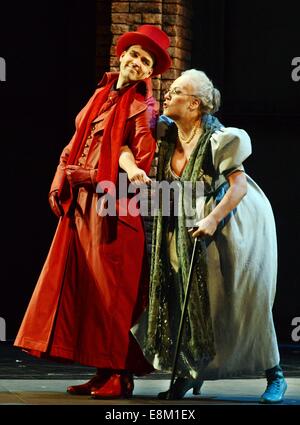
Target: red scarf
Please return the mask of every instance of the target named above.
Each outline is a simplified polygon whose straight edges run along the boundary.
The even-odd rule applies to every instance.
[[[125,143],[124,134],[126,120],[128,117],[130,106],[136,95],[138,86],[141,84],[143,85],[143,91],[146,92],[146,87],[149,83],[145,81],[139,81],[129,87],[120,98],[104,130],[100,150],[98,166],[97,181],[107,180],[116,183],[118,172],[118,165],[121,146]],[[68,160],[67,165],[74,164],[82,146],[85,142],[90,132],[91,125],[95,118],[99,115],[101,108],[107,99],[110,92],[117,79],[119,74],[111,74],[113,78],[104,85],[103,89],[96,94],[85,114],[77,129],[75,139]],[[139,88],[138,92],[141,97],[141,91]],[[146,93],[141,99],[145,100]]]

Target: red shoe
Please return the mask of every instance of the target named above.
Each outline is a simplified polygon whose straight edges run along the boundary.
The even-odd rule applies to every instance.
[[[91,390],[91,394],[92,398],[96,399],[115,398],[129,398],[132,396],[134,385],[132,374],[128,373],[116,373],[111,375],[109,379],[101,387],[95,388]]]
[[[93,377],[87,382],[83,384],[70,386],[66,389],[69,394],[76,395],[90,395],[92,389],[97,388],[104,384],[107,380],[108,379],[107,375],[96,375]]]

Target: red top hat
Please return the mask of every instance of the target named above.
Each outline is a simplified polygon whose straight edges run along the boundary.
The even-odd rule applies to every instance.
[[[140,45],[145,50],[150,52],[155,58],[155,63],[154,63],[152,76],[160,74],[167,70],[172,65],[172,61],[167,49],[170,45],[169,39],[166,33],[157,27],[150,25],[143,25],[138,27],[135,32],[128,32],[119,37],[116,46],[116,53],[118,57],[128,48],[133,45]]]

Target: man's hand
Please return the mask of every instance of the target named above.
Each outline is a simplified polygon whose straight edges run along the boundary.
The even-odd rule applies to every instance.
[[[137,167],[135,159],[131,150],[127,145],[121,147],[120,152],[119,164],[122,169],[127,172],[128,178],[130,182],[138,186],[145,184],[151,185],[151,179],[147,175],[143,169]]]
[[[55,190],[51,192],[50,193],[48,197],[48,198],[50,206],[53,212],[58,218],[62,216],[63,216],[64,213],[58,197],[58,190]]]
[[[66,176],[69,182],[72,187],[83,185],[90,184],[92,183],[89,169],[85,169],[79,166],[75,165],[66,165],[65,170]]]
[[[140,185],[147,184],[147,185],[151,184],[151,180],[147,175],[144,170],[137,167],[131,167],[131,169],[127,171],[129,181],[134,184],[138,186]]]

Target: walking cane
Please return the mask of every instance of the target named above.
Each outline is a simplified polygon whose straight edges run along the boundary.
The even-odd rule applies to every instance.
[[[175,378],[177,366],[183,331],[184,324],[186,313],[190,292],[192,280],[192,276],[194,267],[194,262],[196,247],[198,241],[197,237],[195,237],[192,254],[188,277],[187,282],[184,300],[179,327],[178,335],[176,345],[174,358],[173,362],[172,371],[169,390],[168,389],[168,394],[167,399],[172,399],[172,390]]]

